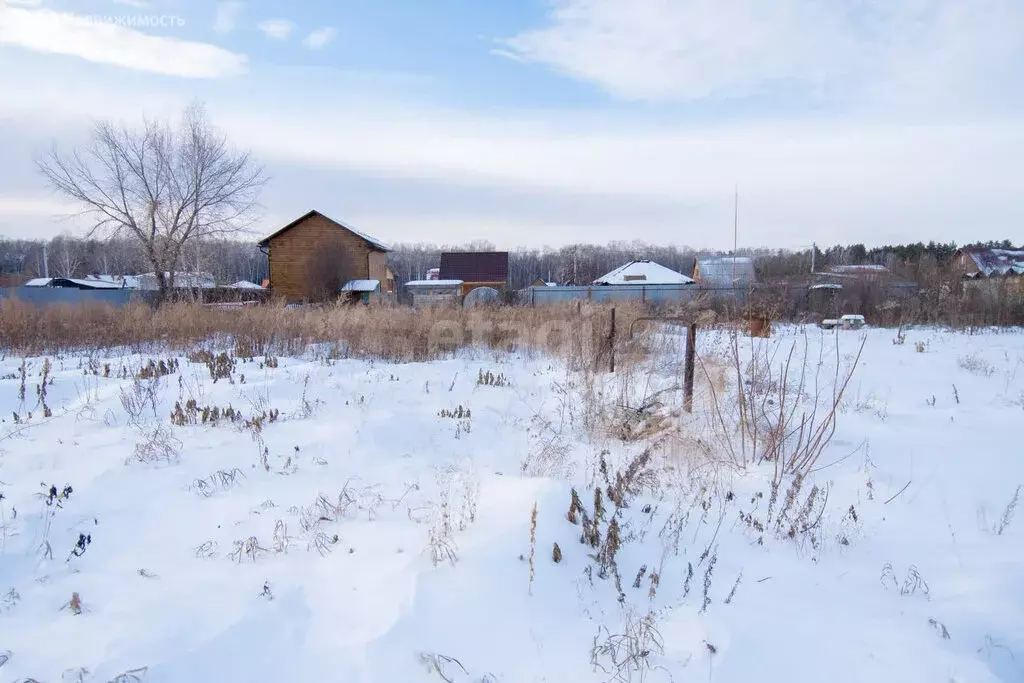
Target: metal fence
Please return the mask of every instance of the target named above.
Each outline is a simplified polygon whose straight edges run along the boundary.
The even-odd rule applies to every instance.
[[[656,305],[665,303],[688,302],[703,298],[718,299],[742,303],[746,301],[749,294],[748,289],[728,288],[705,288],[693,285],[667,284],[663,285],[607,285],[540,287],[529,287],[519,292],[522,301],[531,305],[553,304],[585,300],[601,303],[624,301],[637,301]]]
[[[106,304],[119,308],[126,306],[131,300],[139,298],[131,289],[103,289],[91,290],[57,287],[14,287],[12,288],[0,288],[0,298],[14,298],[39,307],[58,304],[76,305],[86,303],[99,303]]]

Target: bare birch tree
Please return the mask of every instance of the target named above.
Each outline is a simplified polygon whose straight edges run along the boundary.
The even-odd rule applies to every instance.
[[[58,277],[69,278],[74,278],[84,263],[84,251],[82,243],[76,240],[71,235],[63,234],[52,239],[49,244],[50,260],[52,269]]]
[[[197,241],[243,233],[257,217],[259,193],[266,180],[264,169],[247,152],[234,150],[223,133],[211,126],[201,105],[195,103],[186,109],[176,129],[168,122],[146,120],[138,129],[103,121],[96,124],[89,145],[66,155],[55,148],[37,161],[38,169],[57,192],[75,201],[92,223],[88,237],[128,236],[137,243],[156,277],[162,302],[173,289],[175,272],[182,263],[185,247]]]

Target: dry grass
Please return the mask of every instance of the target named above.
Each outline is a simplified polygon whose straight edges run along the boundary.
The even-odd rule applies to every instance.
[[[331,357],[370,357],[400,362],[419,361],[445,356],[456,350],[472,346],[502,350],[543,351],[572,360],[580,370],[607,366],[609,357],[610,306],[501,307],[486,309],[418,309],[377,306],[335,306],[293,309],[275,306],[222,309],[190,304],[173,304],[154,310],[143,304],[132,304],[119,310],[105,305],[60,305],[38,308],[17,300],[0,299],[0,349],[23,355],[55,354],[91,349],[126,349],[138,352],[154,349],[190,350],[210,345],[235,349],[235,356],[300,355],[315,347]],[[617,345],[627,348],[625,329],[645,310],[638,305],[616,304]],[[627,349],[632,354],[640,343],[634,340]]]

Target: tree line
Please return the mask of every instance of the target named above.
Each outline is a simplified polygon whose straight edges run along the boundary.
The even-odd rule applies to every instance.
[[[655,245],[636,241],[605,244],[577,244],[556,248],[517,247],[509,252],[509,286],[518,290],[537,280],[562,284],[585,284],[634,259],[649,259],[683,274],[691,273],[695,259],[717,253],[686,247]],[[101,239],[62,234],[48,240],[0,239],[0,275],[12,275],[24,278],[41,277],[46,269],[51,277],[81,277],[90,274],[126,275],[153,271],[138,240],[126,236]],[[810,277],[812,265],[819,271],[834,265],[874,264],[887,266],[896,277],[915,282],[925,280],[932,269],[944,267],[959,247],[954,243],[919,243],[867,247],[863,244],[845,245],[803,250],[741,249],[738,254],[752,257],[759,282],[798,281]],[[267,258],[253,240],[229,239],[192,240],[183,247],[179,270],[209,272],[221,285],[243,280],[260,283],[269,277]],[[439,266],[442,251],[489,251],[495,248],[491,242],[477,241],[465,244],[398,243],[388,255],[388,263],[399,286],[408,281],[425,278],[428,270]],[[967,246],[1014,248],[1010,240],[979,242]]]

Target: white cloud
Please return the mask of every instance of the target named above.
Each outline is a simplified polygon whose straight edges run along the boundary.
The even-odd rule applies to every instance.
[[[287,39],[291,34],[294,28],[294,24],[291,21],[283,19],[268,19],[259,23],[258,27],[267,37],[280,40]]]
[[[116,4],[120,4],[140,8],[150,7],[151,5],[150,0],[113,0]]]
[[[619,98],[638,100],[689,100],[750,95],[780,85],[847,101],[869,96],[910,102],[924,96],[955,100],[963,95],[952,91],[963,85],[975,94],[987,83],[992,96],[1012,77],[1008,58],[1024,56],[1024,4],[1016,0],[776,0],[556,0],[547,26],[510,37],[502,46],[522,59],[543,64],[569,76],[596,84]]]
[[[304,40],[304,44],[311,49],[320,49],[333,41],[336,36],[336,32],[334,28],[330,27],[322,27],[309,33]]]
[[[76,210],[75,205],[60,201],[30,196],[0,196],[0,218],[27,217],[42,217],[51,218],[66,215]]]
[[[216,16],[214,26],[214,31],[223,34],[231,33],[236,27],[238,19],[244,7],[244,3],[239,0],[226,0],[216,4]]]
[[[246,57],[209,44],[149,35],[127,27],[78,15],[47,10],[8,8],[3,10],[3,20],[0,24],[0,45],[9,45],[44,53],[73,56],[92,62],[167,75],[194,78],[214,78],[239,74],[245,70]]]
[[[743,245],[802,246],[810,243],[1001,239],[1010,226],[1024,224],[1024,206],[1019,201],[1019,159],[1024,158],[1024,118],[984,118],[945,124],[941,115],[904,124],[846,117],[827,120],[657,123],[621,109],[611,113],[504,110],[496,114],[440,109],[396,97],[369,99],[362,86],[340,87],[338,72],[286,70],[270,81],[261,71],[230,82],[174,84],[159,90],[90,74],[69,74],[43,63],[44,71],[0,73],[0,149],[9,126],[19,140],[37,137],[42,143],[97,116],[137,122],[143,114],[174,116],[203,86],[212,119],[240,146],[252,149],[274,175],[265,197],[268,210],[287,216],[310,206],[324,207],[388,240],[456,241],[470,234],[505,246],[628,239],[718,247],[731,245],[732,186],[740,186],[740,240]],[[0,186],[28,194],[35,186],[12,187],[6,178],[34,177],[29,154],[10,153],[0,171]],[[271,105],[252,93],[276,93]]]

